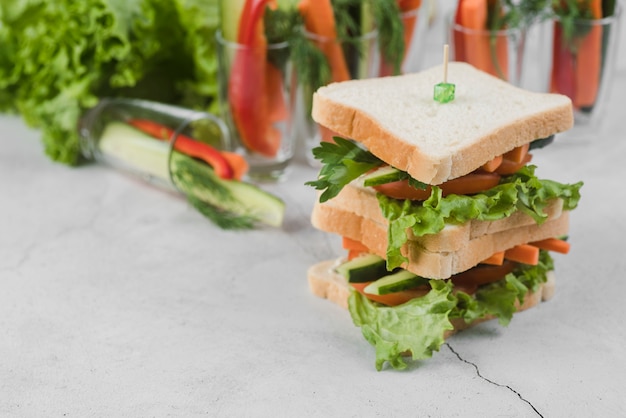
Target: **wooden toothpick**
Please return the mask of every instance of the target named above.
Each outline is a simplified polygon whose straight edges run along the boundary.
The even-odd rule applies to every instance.
[[[448,44],[444,44],[443,53],[443,81],[435,85],[434,90],[433,96],[434,100],[440,103],[447,103],[455,99],[455,84],[447,82],[448,64]]]

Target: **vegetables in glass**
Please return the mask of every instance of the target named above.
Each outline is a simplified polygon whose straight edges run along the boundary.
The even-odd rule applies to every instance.
[[[143,178],[159,186],[175,190],[185,195],[192,206],[222,229],[249,229],[262,225],[279,227],[283,221],[285,206],[281,199],[245,181],[246,162],[243,157],[225,150],[229,147],[229,133],[222,121],[209,114],[151,102],[127,99],[105,99],[82,118],[80,129],[83,153],[87,158],[100,161]]]

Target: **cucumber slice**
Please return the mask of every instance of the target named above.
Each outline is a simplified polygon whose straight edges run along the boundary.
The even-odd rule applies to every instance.
[[[166,184],[170,182],[168,163],[169,145],[168,141],[158,141],[129,125],[125,123],[115,121],[107,124],[101,134],[98,144],[99,158],[115,167],[119,167],[143,175],[153,177]]]
[[[355,283],[362,283],[376,280],[388,274],[386,266],[386,261],[382,258],[373,254],[366,254],[355,258],[342,264],[336,268],[336,271],[343,276],[350,282]]]
[[[227,40],[231,42],[237,42],[239,29],[240,18],[245,4],[245,0],[219,0],[220,17],[222,36]]]
[[[555,135],[552,135],[545,138],[538,139],[531,142],[529,146],[529,150],[532,150],[544,148],[545,146],[549,145],[554,141]]]
[[[386,166],[378,169],[375,171],[364,176],[363,180],[364,182],[364,186],[375,186],[402,180],[407,177],[405,173],[397,169],[390,166]]]
[[[175,183],[184,193],[195,197],[222,210],[241,216],[249,217],[258,222],[277,227],[282,226],[285,210],[285,203],[279,198],[249,183],[235,180],[227,180],[219,178],[209,166],[179,153],[173,152],[171,158],[172,175]]]
[[[373,282],[364,288],[364,292],[375,295],[383,295],[417,287],[423,285],[428,284],[428,279],[423,278],[412,273],[406,270],[402,270],[400,271],[383,277],[378,280]]]
[[[171,181],[182,192],[226,212],[257,222],[277,227],[282,226],[285,210],[285,203],[278,197],[265,191],[250,183],[234,180],[221,179],[209,165],[176,151],[171,153],[168,141],[159,141],[141,131],[121,122],[110,122],[103,131],[99,144],[101,158],[112,165],[136,172],[141,175],[157,178],[163,183],[171,186]]]

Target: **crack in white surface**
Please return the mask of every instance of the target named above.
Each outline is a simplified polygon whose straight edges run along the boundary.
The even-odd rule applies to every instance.
[[[501,384],[489,379],[482,375],[477,365],[476,364],[461,357],[459,353],[455,351],[449,343],[444,343],[445,346],[461,361],[469,365],[473,366],[476,372],[477,376],[488,383],[498,387],[505,388],[507,389],[516,395],[524,402],[528,404],[539,417],[544,418],[542,414],[537,410],[533,404],[522,396],[522,394],[517,391],[510,386],[509,385]]]

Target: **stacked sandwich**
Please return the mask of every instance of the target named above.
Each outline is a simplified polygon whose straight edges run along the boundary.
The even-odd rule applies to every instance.
[[[553,295],[554,283],[552,251],[567,253],[569,212],[577,206],[581,183],[565,184],[536,177],[531,154],[552,141],[555,134],[573,127],[572,104],[566,96],[524,91],[463,63],[449,63],[446,76],[455,87],[454,100],[444,104],[433,99],[433,87],[441,82],[443,70],[440,66],[417,74],[335,83],[319,89],[314,96],[313,118],[321,125],[335,132],[334,142],[324,142],[312,152],[323,163],[317,180],[307,183],[320,191],[311,218],[315,228],[340,235],[346,252],[336,259],[322,261],[308,269],[310,291],[349,309],[352,319],[376,350],[376,367],[380,370],[387,361],[393,368],[405,368],[407,355],[416,360],[430,357],[452,333],[493,317],[506,326],[515,312],[534,306]]]

